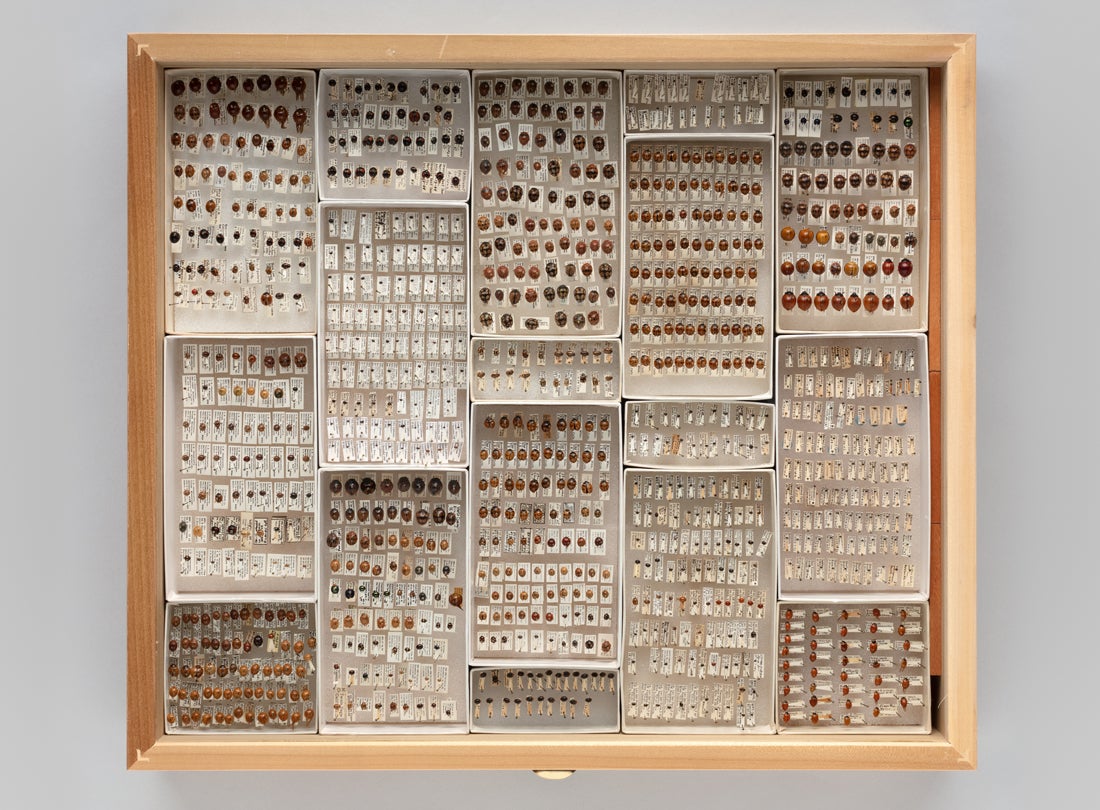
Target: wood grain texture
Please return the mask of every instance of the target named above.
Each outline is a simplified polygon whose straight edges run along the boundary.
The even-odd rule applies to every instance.
[[[128,407],[128,514],[127,763],[132,766],[160,733],[162,666],[159,641],[163,623],[163,591],[160,505],[162,497],[161,397],[162,291],[159,255],[160,212],[158,142],[160,106],[157,65],[131,38],[128,44],[128,238],[128,352],[129,374]]]
[[[943,637],[942,632],[943,596],[942,529],[941,521],[942,489],[942,372],[930,370],[928,392],[930,431],[929,459],[930,465],[930,484],[932,493],[930,521],[929,638],[930,649],[929,664],[930,674],[942,676]]]
[[[162,738],[135,767],[140,769],[177,770],[300,769],[363,770],[462,770],[686,770],[775,769],[900,770],[953,769],[961,766],[956,750],[938,731],[929,736],[751,735],[746,737],[689,735],[484,735],[433,737],[388,736],[374,739],[321,736],[204,739],[176,736]]]
[[[976,762],[976,536],[974,431],[975,273],[975,43],[972,35],[626,36],[615,37],[174,35],[137,33],[129,39],[129,314],[128,713],[126,762],[136,769],[861,769],[966,769]],[[273,53],[284,67],[461,67],[741,69],[759,67],[844,66],[941,68],[941,203],[942,221],[940,313],[933,316],[942,346],[941,469],[943,635],[940,722],[931,736],[763,735],[737,736],[640,735],[347,737],[343,736],[166,736],[163,731],[162,659],[160,648],[164,610],[162,543],[162,347],[164,334],[161,79],[164,68],[271,65]]]
[[[941,249],[942,144],[944,135],[941,114],[943,69],[931,68],[928,75],[929,186],[928,267],[928,349],[929,389],[931,497],[930,508],[931,537],[929,610],[930,672],[934,675],[942,675],[942,568],[939,544],[941,539],[940,525],[942,508],[942,432],[940,416],[942,408],[942,389],[940,385],[941,353],[941,284],[942,272]]]
[[[279,64],[288,68],[373,66],[483,68],[522,66],[547,69],[556,67],[657,68],[693,67],[699,69],[820,66],[865,66],[888,67],[942,65],[967,42],[968,34],[701,35],[531,36],[495,35],[272,35],[226,34],[203,35],[133,34],[162,68],[267,65],[277,53]]]
[[[943,611],[942,576],[943,566],[942,525],[934,522],[930,527],[930,564],[932,575],[930,579],[928,631],[930,640],[929,659],[929,670],[932,675],[943,675]]]
[[[929,287],[928,291],[929,307],[928,337],[929,371],[940,371],[942,366],[941,345],[941,334],[942,324],[939,317],[942,273],[941,246],[943,163],[942,89],[943,69],[929,69],[928,96],[929,118],[929,226],[927,235],[929,259]]]
[[[942,213],[943,262],[941,311],[943,371],[942,437],[943,625],[942,729],[969,767],[976,767],[977,638],[976,627],[976,454],[975,373],[976,351],[976,177],[975,154],[976,132],[976,41],[971,36],[945,66],[942,108],[944,135]]]

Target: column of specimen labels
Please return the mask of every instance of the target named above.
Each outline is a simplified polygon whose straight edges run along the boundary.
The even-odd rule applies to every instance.
[[[619,73],[595,72],[567,75],[542,73],[520,74],[475,72],[473,79],[476,135],[472,212],[477,231],[476,284],[473,326],[476,335],[611,336],[619,331],[619,278],[621,258],[621,192],[622,114]]]
[[[748,133],[771,134],[774,129],[774,71],[718,72],[626,71],[624,75],[624,121],[627,134],[658,134],[675,133],[708,134]]]
[[[471,398],[476,401],[590,401],[619,402],[619,385],[620,343],[617,339],[595,340],[473,338],[471,354]]]
[[[777,451],[780,521],[780,596],[785,599],[807,594],[820,598],[926,598],[929,584],[930,509],[927,344],[925,335],[780,337],[777,342]]]
[[[925,71],[877,71],[863,75],[819,70],[779,72],[778,176],[779,183],[777,328],[787,332],[878,331],[914,331],[926,328],[928,316],[929,188],[927,75]]]
[[[588,670],[528,667],[521,664],[507,669],[472,668],[470,672],[471,712],[470,730],[474,732],[507,733],[528,732],[579,733],[617,732],[619,728],[619,674],[617,670]]]
[[[316,76],[308,70],[171,70],[165,73],[166,203],[165,207],[166,331],[181,333],[216,332],[235,334],[165,339],[165,589],[167,598],[189,603],[166,605],[165,732],[316,731],[314,606],[266,600],[308,597],[314,585],[314,485],[316,466],[315,338],[293,333],[314,332],[317,213],[313,112]],[[216,602],[216,597],[265,600]]]
[[[400,202],[431,200],[467,201],[469,194],[471,148],[468,141],[470,125],[470,74],[466,71],[390,70],[383,71],[323,70],[319,77],[318,115],[322,173],[321,192],[322,199],[393,200]]]
[[[265,733],[315,732],[316,728],[316,641],[313,603],[227,602],[170,604],[166,607],[165,728],[167,734],[217,731]]]
[[[314,309],[317,213],[316,161],[313,118],[316,80],[312,71],[207,71],[173,70],[165,72],[167,153],[166,296],[170,306],[166,327],[170,332],[313,332],[316,321]]]
[[[553,406],[476,404],[473,409],[475,452],[471,473],[471,509],[477,528],[471,531],[471,662],[479,665],[539,661],[589,667],[619,663],[619,486],[621,438],[618,408],[594,405],[557,405]]]
[[[466,719],[466,647],[463,597],[466,568],[466,472],[462,470],[400,470],[325,470],[321,477],[323,505],[321,523],[326,548],[322,577],[322,686],[331,697],[322,710],[322,731],[351,731],[413,725],[464,731]]]
[[[470,669],[470,731],[503,733],[529,731],[567,733],[615,732],[620,728],[618,670],[547,669],[517,661],[507,669]],[[521,377],[519,386],[506,382],[502,391],[494,384],[494,396],[517,399],[539,393],[544,398],[602,398],[599,373],[609,360],[617,365],[619,341],[508,340],[475,340],[474,358],[482,352],[537,375],[539,391],[528,393],[527,379]],[[554,600],[553,582],[568,590],[557,595],[569,599],[590,599],[597,581],[572,582],[583,569],[563,573],[560,561],[555,568],[552,564],[488,566],[490,601],[519,601],[519,605],[478,609],[477,622],[482,617],[524,623],[555,620],[554,605],[528,601],[545,586],[549,599]],[[563,520],[578,520],[583,524],[602,515],[600,507],[549,504],[538,512],[529,504],[510,513],[522,521],[526,513],[555,524]],[[589,571],[605,581],[598,585],[601,613],[588,612],[583,621],[594,619],[605,628],[612,619],[608,606],[618,602],[618,591],[606,582],[611,570],[602,568]],[[587,538],[582,525],[575,538],[547,533],[547,548],[568,554],[571,548],[584,553],[590,541],[598,553],[603,537]],[[529,481],[503,479],[490,474],[478,488],[502,484],[505,492],[530,493],[533,498],[542,488],[542,478],[534,477]],[[562,451],[562,461],[606,462],[607,449]],[[532,447],[488,451],[489,458],[532,457]],[[580,481],[581,492],[591,494],[606,491],[604,483]],[[568,477],[560,482],[562,493],[575,492]],[[594,651],[597,644],[590,639],[581,648]],[[495,645],[491,628],[486,640],[490,649]],[[583,431],[590,423],[570,420]],[[575,613],[562,620],[575,621],[582,615]],[[607,376],[607,384],[617,383],[616,376]],[[568,602],[557,607],[563,613],[569,609]],[[547,478],[546,483],[553,487],[559,482]],[[605,638],[598,643],[601,648],[610,642]],[[552,460],[559,460],[556,448]],[[509,515],[507,506],[500,514]]]
[[[658,141],[631,139],[627,141],[628,259],[625,298],[623,391],[626,396],[675,398],[680,396],[766,398],[771,390],[773,213],[772,139],[741,138],[724,141]]]
[[[626,504],[624,522],[625,564],[624,599],[623,730],[644,732],[710,730],[772,731],[775,605],[774,479],[772,470],[687,472],[627,470],[625,476]]]
[[[769,403],[732,401],[681,400],[677,401],[634,401],[626,403],[626,411],[624,463],[628,466],[652,468],[694,468],[735,469],[772,467],[774,463],[774,406]]]
[[[311,594],[314,577],[314,493],[315,455],[314,338],[303,336],[236,336],[221,338],[167,338],[165,434],[171,438],[165,508],[166,590],[170,599],[197,598],[204,594]]]
[[[465,207],[389,207],[323,204],[322,209],[324,304],[321,339],[323,362],[321,371],[324,426],[323,457],[326,464],[357,463],[418,466],[466,464],[468,314],[467,293],[467,213]]]
[[[808,603],[780,602],[779,611],[778,723],[780,732],[839,731],[849,729],[864,733],[928,733],[931,728],[930,685],[928,657],[928,603]]]

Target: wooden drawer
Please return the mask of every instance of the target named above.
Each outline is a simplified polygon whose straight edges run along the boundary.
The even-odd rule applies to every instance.
[[[586,37],[319,35],[297,36],[134,34],[128,40],[129,106],[128,244],[129,248],[128,651],[128,767],[144,769],[525,769],[554,772],[591,769],[970,769],[976,765],[975,200],[975,39],[973,35],[747,35]],[[931,166],[929,364],[932,399],[932,613],[933,731],[929,736],[839,735],[487,735],[389,736],[253,735],[165,736],[163,725],[164,638],[162,388],[164,354],[163,223],[163,70],[178,67],[245,67],[276,64],[285,68],[401,67],[484,69],[506,68],[675,69],[733,70],[755,68],[862,67],[929,67]]]

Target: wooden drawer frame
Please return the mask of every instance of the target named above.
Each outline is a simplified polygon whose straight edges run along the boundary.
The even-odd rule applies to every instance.
[[[895,35],[518,36],[254,35],[135,34],[128,37],[128,321],[129,337],[127,766],[139,769],[528,769],[565,772],[580,769],[967,769],[976,767],[976,713],[975,224],[975,37],[969,34]],[[164,324],[163,257],[163,70],[176,67],[250,67],[258,64],[294,68],[339,67],[704,69],[715,70],[788,67],[930,67],[930,114],[939,117],[939,137],[932,142],[932,258],[929,341],[934,439],[933,557],[940,570],[932,609],[939,608],[940,667],[931,736],[809,735],[476,735],[402,736],[240,735],[166,736],[163,723],[162,389]]]

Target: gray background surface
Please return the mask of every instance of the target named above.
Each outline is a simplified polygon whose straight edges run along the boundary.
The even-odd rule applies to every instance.
[[[887,2],[651,3],[398,3],[195,0],[172,3],[48,1],[22,5],[5,20],[2,151],[6,214],[2,245],[4,375],[0,384],[2,549],[3,604],[6,614],[23,619],[17,635],[10,626],[0,674],[6,807],[192,808],[212,801],[244,808],[346,807],[395,803],[433,808],[747,806],[811,804],[815,807],[1061,807],[1093,793],[1095,635],[1085,629],[1084,595],[1095,593],[1097,575],[1095,385],[1089,383],[1098,287],[1094,239],[1097,173],[1096,12],[1068,0]],[[132,31],[503,33],[538,31],[554,32],[974,32],[978,33],[979,201],[979,770],[975,773],[580,773],[561,783],[546,783],[527,773],[431,773],[244,774],[128,773],[124,770],[125,652],[125,32]]]

